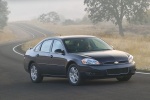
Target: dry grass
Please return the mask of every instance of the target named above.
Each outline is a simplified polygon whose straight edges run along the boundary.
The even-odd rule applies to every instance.
[[[30,48],[34,47],[35,45],[43,39],[45,38],[39,38],[34,40],[24,43],[26,44],[23,44],[22,46],[22,50],[26,51],[27,50]]]
[[[93,35],[102,39],[108,43],[109,44],[113,46],[114,46],[115,49],[121,50],[129,53],[133,55],[134,57],[134,59],[137,65],[137,68],[143,70],[150,70],[150,36],[146,35],[147,36],[142,35],[138,35],[127,33],[126,32],[126,36],[122,38],[116,32],[116,31],[115,27],[107,27],[103,26],[101,27],[99,26],[95,27],[91,25],[78,25],[66,26],[56,25],[44,24],[36,22],[32,23],[32,24],[43,28],[47,30],[53,31],[57,35]],[[31,47],[33,43],[35,45],[39,40],[35,40],[37,41],[28,42],[23,48],[25,51],[30,44]],[[109,34],[112,30],[113,34]],[[108,29],[110,30],[105,30]],[[105,31],[105,35],[104,33]]]
[[[0,44],[4,43],[9,42],[15,39],[16,37],[13,33],[9,27],[5,27],[3,31],[0,31]]]

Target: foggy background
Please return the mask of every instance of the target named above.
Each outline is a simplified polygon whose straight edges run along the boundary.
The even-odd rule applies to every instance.
[[[8,2],[8,6],[9,10],[11,13],[9,15],[9,22],[25,20],[29,20],[37,18],[40,14],[45,13],[47,13],[53,11],[57,12],[58,14],[66,18],[71,19],[75,19],[82,18],[85,14],[85,10],[84,12],[85,7],[84,4],[84,0],[5,0]]]
[[[125,5],[122,5],[121,0],[104,0],[107,2],[101,2],[101,0],[97,1],[98,0],[92,0],[85,2],[84,6],[84,0],[4,0],[8,2],[8,7],[9,11],[7,10],[7,6],[1,6],[6,3],[4,1],[0,6],[1,9],[0,14],[0,41],[7,41],[14,40],[15,37],[13,33],[15,33],[9,27],[9,23],[7,23],[7,16],[9,22],[24,21],[19,23],[10,23],[10,27],[13,24],[18,27],[19,26],[27,26],[30,31],[31,25],[54,33],[58,36],[71,35],[93,35],[99,38],[101,38],[116,49],[128,52],[133,55],[138,66],[136,67],[139,69],[150,70],[150,61],[150,57],[146,55],[150,55],[150,1],[144,0],[123,0]],[[27,43],[22,47],[24,51],[33,46],[37,44],[40,39],[36,39]],[[120,8],[121,7],[126,6],[122,12]],[[15,32],[19,31],[16,27]],[[101,9],[96,7],[100,5]],[[117,6],[117,12],[121,13],[115,13]],[[115,2],[116,6],[112,6]],[[87,11],[83,11],[86,7]],[[97,6],[94,6],[96,2]],[[124,16],[120,16],[120,14],[123,15]],[[24,27],[24,28],[26,31],[26,27]],[[142,57],[142,62],[140,61]]]

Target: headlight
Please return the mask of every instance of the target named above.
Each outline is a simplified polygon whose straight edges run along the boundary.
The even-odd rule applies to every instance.
[[[131,55],[129,55],[128,58],[129,63],[132,63],[133,61],[133,56]]]
[[[97,60],[90,58],[86,58],[82,60],[81,60],[83,64],[94,65],[100,65],[100,64]]]

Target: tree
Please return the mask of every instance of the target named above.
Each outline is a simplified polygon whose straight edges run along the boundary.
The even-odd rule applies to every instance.
[[[103,21],[110,21],[114,23],[116,25],[118,25],[119,29],[119,34],[122,36],[124,36],[123,28],[122,24],[123,20],[123,18],[126,18],[130,23],[131,19],[142,21],[144,21],[145,17],[146,17],[146,13],[149,7],[149,3],[148,0],[84,0],[84,4],[87,6],[85,10],[86,11],[88,12],[88,15],[91,20],[95,23],[97,23]]]
[[[91,22],[92,21],[88,18],[88,14],[87,14],[85,15],[84,15],[80,23],[83,24],[90,24]]]
[[[61,20],[60,19],[59,15],[55,12],[48,12],[50,13],[40,15],[38,19],[40,22],[47,23],[52,23],[56,24],[57,23]]]
[[[67,19],[61,24],[66,25],[72,25],[76,24],[74,20],[68,19]]]
[[[41,14],[38,18],[39,21],[45,23],[46,22],[45,19],[46,14]]]
[[[130,24],[140,25],[138,24],[146,25],[150,25],[150,10],[148,10],[147,13],[147,15],[144,21],[141,22],[141,21],[133,19],[131,19]]]
[[[47,19],[48,22],[56,23],[60,21],[60,19],[59,15],[55,12],[49,12],[47,15],[48,18]]]
[[[5,1],[0,0],[0,29],[3,29],[7,24],[8,17],[7,17],[9,13],[7,6],[7,2]]]

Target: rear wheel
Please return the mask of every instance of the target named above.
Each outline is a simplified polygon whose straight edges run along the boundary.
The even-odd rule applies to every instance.
[[[71,64],[69,67],[68,71],[68,75],[69,83],[72,85],[77,86],[81,84],[82,82],[81,76],[76,64]]]
[[[32,64],[30,68],[30,77],[33,83],[38,83],[42,82],[43,78],[43,76],[41,76],[41,75],[36,65],[37,64]]]
[[[119,81],[129,81],[131,79],[132,75],[127,75],[129,76],[125,76],[117,77],[118,82]]]

